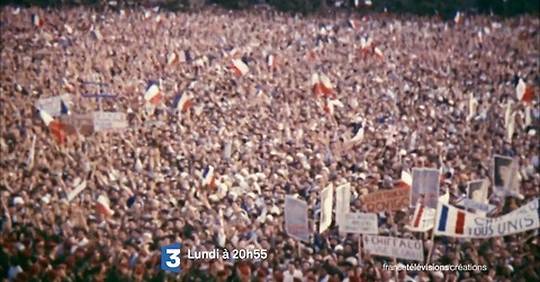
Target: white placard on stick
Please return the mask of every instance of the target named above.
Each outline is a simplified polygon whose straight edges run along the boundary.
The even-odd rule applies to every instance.
[[[363,235],[363,242],[364,250],[368,250],[370,254],[379,256],[392,257],[408,260],[419,261],[423,262],[424,260],[423,242],[420,240],[414,240],[394,237],[373,235]]]
[[[330,185],[323,190],[322,189],[321,196],[321,211],[320,218],[319,233],[323,232],[331,226],[332,220],[333,197],[333,186],[331,183]]]
[[[419,200],[423,202],[424,205],[430,208],[436,208],[439,197],[439,176],[440,172],[439,169],[423,168],[413,168],[413,174],[412,187],[410,196],[410,200],[409,204],[411,208],[415,207]]]
[[[340,226],[344,224],[345,213],[349,213],[350,209],[351,188],[349,183],[347,183],[337,187],[336,192],[336,223]]]
[[[346,233],[363,234],[378,234],[378,218],[376,214],[372,213],[359,213],[361,212],[354,213],[350,213],[350,212],[345,214],[344,224],[339,227],[340,232]]]
[[[94,112],[94,131],[119,130],[124,129],[128,127],[127,117],[125,113],[117,112]]]
[[[285,229],[288,235],[296,239],[304,241],[309,241],[308,214],[308,206],[306,202],[289,195],[287,195],[285,199]]]

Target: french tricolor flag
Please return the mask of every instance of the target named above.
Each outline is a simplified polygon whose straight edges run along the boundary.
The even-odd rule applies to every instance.
[[[532,102],[534,97],[534,93],[532,88],[531,86],[526,84],[524,80],[521,77],[516,87],[516,95],[518,99],[519,100],[525,103],[530,103]]]
[[[417,203],[414,214],[410,224],[406,226],[407,229],[412,231],[419,232],[426,232],[433,228],[435,209],[427,207],[422,203]]]
[[[39,110],[39,114],[41,118],[53,136],[53,137],[57,143],[62,144],[66,143],[68,136],[76,133],[74,128],[65,124],[60,121],[55,119],[50,115],[46,112],[42,110]]]
[[[215,189],[216,187],[216,183],[214,174],[214,170],[213,166],[209,165],[203,170],[202,175],[202,186],[204,187],[208,187],[212,189]]]
[[[156,106],[160,103],[162,98],[162,94],[159,88],[158,84],[154,83],[156,82],[151,82],[146,89],[144,96],[144,98],[146,102]]]
[[[97,200],[96,202],[96,206],[95,207],[97,212],[107,218],[110,218],[113,214],[114,216],[114,212],[110,207],[110,202],[109,198],[105,195],[100,195]]]
[[[464,235],[466,219],[467,219],[467,212],[463,210],[445,204],[439,203],[439,207],[435,229],[435,233],[437,234],[452,235],[457,236]]]
[[[43,19],[40,18],[39,15],[35,14],[32,14],[31,19],[32,17],[32,22],[35,27],[43,27],[44,23]]]
[[[240,77],[245,75],[249,72],[249,68],[246,63],[239,59],[233,59],[232,62],[231,68],[233,72],[234,72],[236,76]]]
[[[185,94],[178,94],[175,99],[174,106],[177,110],[180,113],[187,112],[192,106],[192,100],[190,96],[188,94],[184,93]]]
[[[322,96],[335,98],[334,88],[330,80],[326,75],[321,73],[321,74],[314,73],[311,78],[311,82],[312,92],[317,96]]]

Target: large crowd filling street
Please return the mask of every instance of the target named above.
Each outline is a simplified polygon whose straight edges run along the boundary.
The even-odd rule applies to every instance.
[[[350,186],[350,212],[368,212],[365,196],[401,186],[417,167],[440,170],[439,193],[452,208],[465,196],[469,182],[484,178],[490,191],[485,204],[494,207],[487,217],[497,217],[514,212],[540,195],[539,135],[540,131],[540,18],[526,15],[509,18],[461,13],[453,19],[385,13],[343,13],[301,16],[264,8],[230,11],[212,7],[188,14],[156,8],[96,9],[87,6],[49,8],[2,6],[0,13],[1,50],[0,57],[0,188],[1,198],[0,243],[0,277],[13,281],[397,281],[540,281],[540,252],[537,228],[509,235],[486,238],[431,236],[435,229],[419,233],[408,228],[417,211],[415,201],[398,210],[388,209],[376,212],[378,235],[420,240],[422,256],[432,264],[486,265],[488,269],[472,271],[394,271],[382,266],[411,262],[370,253],[364,240],[369,235],[339,232],[337,216],[326,230],[320,232],[321,192],[327,187]],[[225,260],[183,260],[180,274],[160,270],[161,246],[181,242],[182,250],[261,249],[269,251],[266,259]],[[288,196],[307,203],[309,236],[304,241],[286,232],[285,203]],[[514,160],[513,193],[496,194],[493,158],[498,155]],[[103,116],[94,112],[114,112],[120,115]]]

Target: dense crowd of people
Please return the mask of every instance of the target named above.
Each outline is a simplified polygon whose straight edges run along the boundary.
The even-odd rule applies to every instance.
[[[314,231],[308,243],[289,238],[284,229],[284,196],[293,194],[307,202],[313,215],[320,211],[320,191],[328,185],[350,183],[352,190],[351,211],[364,211],[362,196],[378,190],[392,188],[403,172],[416,167],[442,168],[441,193],[450,192],[450,203],[465,193],[467,181],[491,177],[492,157],[495,153],[519,159],[522,199],[513,197],[494,199],[498,216],[515,209],[540,194],[538,98],[529,104],[534,122],[526,122],[525,105],[516,98],[516,80],[521,78],[538,93],[539,78],[539,19],[528,15],[508,19],[467,15],[455,21],[392,14],[316,16],[298,17],[264,9],[232,12],[212,8],[196,13],[174,13],[157,9],[93,10],[84,6],[54,10],[5,6],[1,8],[0,183],[2,208],[0,246],[0,271],[2,278],[18,281],[41,280],[78,280],[291,281],[540,281],[539,244],[535,231],[494,239],[457,239],[410,232],[405,228],[414,210],[379,213],[379,234],[422,239],[426,255],[433,245],[433,264],[486,264],[489,271],[453,272],[396,272],[382,269],[382,264],[399,262],[362,251],[359,235],[339,234],[334,222],[328,231],[317,234],[318,217],[309,218]],[[101,110],[127,113],[128,128],[104,132],[79,130],[60,143],[45,125],[34,104],[41,98],[67,94],[71,97],[69,112],[73,115]],[[183,249],[267,249],[270,255],[264,260],[182,260],[181,274],[160,271],[160,246],[180,241]],[[334,86],[328,98],[312,92],[311,76],[323,72]],[[164,97],[158,105],[149,107],[143,96],[151,80],[157,84]],[[514,103],[515,131],[508,139],[504,115],[509,101]],[[175,94],[190,95],[190,106],[179,112],[172,110]],[[210,166],[214,167],[215,185],[202,185],[202,172]],[[233,72],[232,59],[240,60],[250,69],[244,75]],[[350,142],[360,126],[365,134],[360,141]],[[477,110],[471,113],[469,105],[471,94],[478,102]],[[72,199],[67,197],[80,185],[87,186]],[[109,211],[96,207],[107,197]],[[107,93],[110,97],[90,98],[83,95]]]

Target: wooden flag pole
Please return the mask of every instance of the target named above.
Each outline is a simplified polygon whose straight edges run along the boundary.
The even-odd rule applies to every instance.
[[[426,259],[426,264],[429,264],[431,261],[432,254],[435,247],[435,230],[437,227],[436,225],[437,221],[439,204],[438,202],[436,208],[435,213],[433,227],[431,237],[432,246],[431,246],[429,251],[428,256]]]

